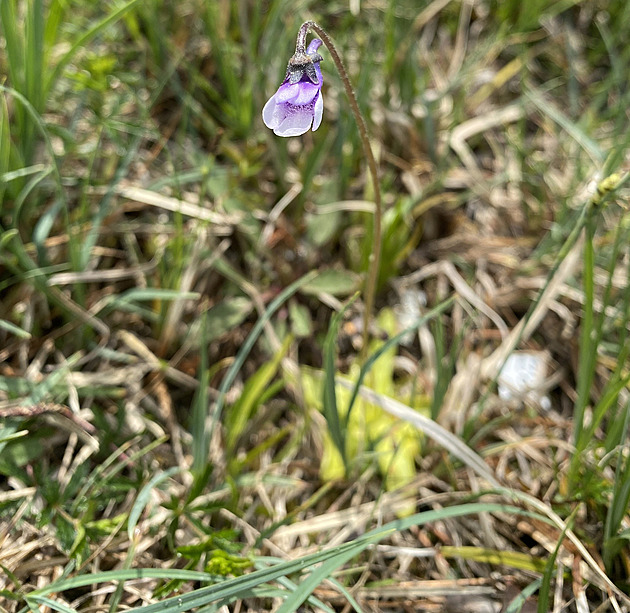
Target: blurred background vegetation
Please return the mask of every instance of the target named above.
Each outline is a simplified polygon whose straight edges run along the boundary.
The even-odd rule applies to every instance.
[[[137,0],[94,3],[84,0],[0,0],[0,565],[0,611],[50,605],[59,610],[118,610],[191,590],[192,582],[261,570],[270,559],[306,555],[316,546],[340,546],[380,521],[440,507],[484,492],[461,448],[480,455],[500,485],[526,494],[568,523],[594,564],[578,549],[556,549],[566,530],[497,515],[398,532],[385,549],[362,553],[335,580],[338,589],[311,586],[319,600],[308,606],[341,611],[353,594],[366,612],[408,597],[419,610],[471,610],[476,599],[505,612],[522,589],[525,610],[622,610],[630,576],[629,376],[630,265],[627,187],[630,92],[628,81],[630,4],[622,0],[354,0],[317,3],[307,0]],[[298,138],[280,139],[262,125],[261,108],[282,81],[300,24],[312,18],[333,37],[348,68],[377,156],[385,207],[383,253],[368,365],[360,361],[362,284],[371,250],[372,190],[355,125],[332,62],[324,50],[324,118],[320,129]],[[412,587],[439,579],[452,582],[452,592],[480,580],[488,589],[462,601],[448,591],[410,596]],[[267,609],[287,596],[278,590],[253,594],[236,590],[229,598],[250,611]],[[382,409],[391,397],[443,429],[430,434]],[[517,381],[501,382],[501,367],[514,349],[534,360],[517,367]],[[139,585],[116,583],[135,568],[170,570]],[[359,378],[382,400],[354,397],[338,381]],[[115,571],[98,591],[79,578],[99,571]],[[419,544],[434,554],[406,558]],[[172,568],[211,574],[174,576]]]

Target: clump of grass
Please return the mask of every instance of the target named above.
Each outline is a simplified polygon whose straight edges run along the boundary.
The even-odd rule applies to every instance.
[[[8,0],[0,3],[0,206],[0,604],[4,610],[181,610],[197,606],[292,610],[306,606],[329,611],[404,606],[452,610],[529,606],[542,611],[628,608],[628,365],[627,83],[627,5],[504,2],[500,3],[393,2],[377,5],[303,2],[129,2],[118,5]],[[358,100],[373,134],[384,204],[384,255],[376,300],[377,321],[399,312],[408,288],[418,300],[410,343],[402,329],[369,330],[377,343],[357,377],[361,299],[345,310],[342,301],[356,292],[370,249],[371,188],[349,112],[329,87],[325,123],[301,142],[267,139],[258,111],[285,68],[285,56],[300,23],[312,18],[326,26],[342,49]],[[360,455],[348,450],[357,409],[369,403],[419,430],[420,451],[405,458],[413,469],[403,487],[389,488],[375,437]],[[533,398],[547,397],[547,409],[527,395],[498,396],[494,388],[502,363],[514,348],[547,355],[547,377]],[[327,435],[346,462],[335,480],[323,484],[319,469]],[[309,376],[326,390],[323,415],[302,384]],[[386,358],[388,386],[370,389],[370,376]],[[413,399],[421,398],[427,414],[415,413]],[[350,386],[347,413],[341,403]]]

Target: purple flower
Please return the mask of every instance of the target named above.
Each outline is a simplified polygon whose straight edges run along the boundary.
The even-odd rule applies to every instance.
[[[309,45],[306,52],[298,50],[289,62],[285,79],[277,91],[264,106],[262,113],[264,123],[277,135],[285,137],[297,136],[305,133],[312,127],[313,131],[317,130],[322,120],[323,108],[323,98],[321,93],[322,81],[322,75],[319,63],[323,58],[316,51],[323,42],[318,39],[313,39]]]

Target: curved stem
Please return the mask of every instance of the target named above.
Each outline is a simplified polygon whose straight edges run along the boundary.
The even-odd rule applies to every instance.
[[[306,36],[309,29],[315,32],[321,39],[328,49],[344,86],[350,105],[353,114],[357,124],[363,148],[367,161],[373,184],[375,207],[373,223],[373,232],[372,251],[369,258],[368,271],[364,295],[363,338],[362,357],[367,355],[368,335],[370,319],[373,308],[380,264],[382,235],[382,208],[376,161],[369,140],[366,122],[359,108],[358,103],[346,70],[333,42],[326,32],[317,24],[312,21],[307,21],[300,27],[296,44],[296,52],[303,52],[306,45]]]

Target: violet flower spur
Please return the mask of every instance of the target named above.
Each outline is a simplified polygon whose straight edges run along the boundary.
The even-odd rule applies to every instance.
[[[289,62],[284,80],[277,91],[268,101],[265,105],[262,112],[263,120],[266,126],[273,130],[276,135],[284,137],[298,136],[304,134],[310,129],[317,130],[321,122],[323,113],[323,97],[321,91],[323,79],[319,63],[324,59],[316,52],[322,43],[321,39],[313,39],[310,43],[307,50],[297,48],[296,52]]]

